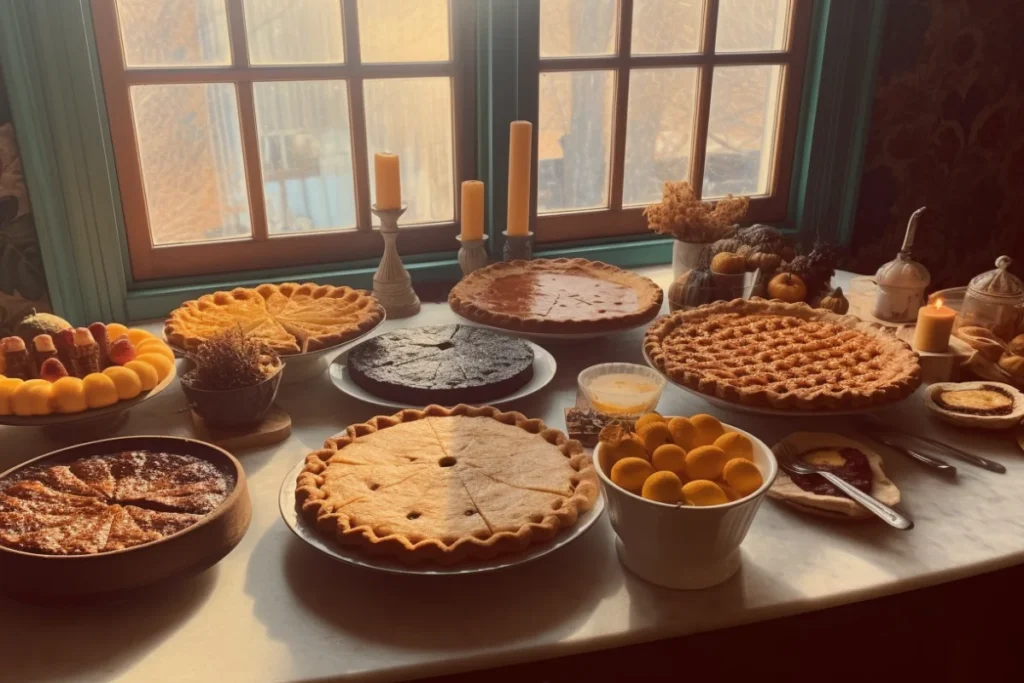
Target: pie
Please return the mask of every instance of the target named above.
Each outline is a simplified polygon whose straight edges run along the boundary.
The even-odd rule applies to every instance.
[[[579,515],[592,507],[599,493],[595,471],[581,445],[536,419],[490,407],[457,406],[451,409],[432,405],[423,410],[406,410],[349,427],[345,432],[327,440],[325,448],[309,455],[297,482],[297,500],[305,517],[338,544],[412,563],[435,562],[446,565],[518,551],[547,540],[576,523]]]
[[[509,395],[523,386],[533,377],[534,352],[526,341],[478,327],[463,324],[402,329],[376,337],[359,345],[350,352],[346,362],[350,376],[355,383],[376,396],[415,405],[437,404],[479,403]]]
[[[797,432],[786,437],[782,442],[791,446],[802,460],[820,469],[830,471],[887,506],[894,507],[901,501],[900,491],[882,470],[883,459],[878,454],[861,443],[837,434],[827,433]],[[842,519],[873,519],[874,515],[818,474],[790,474],[780,469],[776,479],[767,492],[768,497],[785,503],[799,510],[826,517]]]
[[[384,319],[383,307],[368,292],[344,287],[288,283],[279,285],[264,284],[254,288],[237,288],[229,292],[216,292],[185,303],[171,313],[165,324],[165,336],[171,345],[191,351],[205,340],[231,328],[240,328],[245,334],[259,339],[282,355],[315,351],[340,344],[374,327]]]
[[[132,451],[114,454],[92,456],[57,465],[50,464],[26,467],[0,481],[0,546],[31,553],[55,555],[81,555],[116,551],[159,540],[190,527],[218,508],[234,487],[233,477],[206,461],[191,456],[143,451]]]
[[[656,316],[662,305],[663,291],[653,281],[608,264],[580,259],[562,259],[498,262],[473,272],[458,283],[449,294],[449,306],[458,314],[472,321],[514,331],[533,333],[582,334],[618,331],[646,323]]]
[[[650,362],[672,380],[688,388],[738,404],[786,410],[827,411],[876,406],[902,400],[920,385],[920,369],[917,356],[910,347],[882,326],[866,323],[852,316],[842,316],[799,303],[793,304],[755,299],[715,303],[669,315],[650,325],[644,340],[644,352]]]
[[[941,419],[950,423],[961,426],[989,429],[1007,429],[1018,425],[1024,417],[1024,394],[1011,385],[993,382],[962,382],[960,383],[935,383],[930,385],[925,392],[925,405]]]

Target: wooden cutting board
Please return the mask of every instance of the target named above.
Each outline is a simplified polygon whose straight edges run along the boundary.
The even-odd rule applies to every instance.
[[[292,422],[289,414],[275,404],[260,424],[240,430],[232,430],[209,427],[196,412],[191,412],[194,430],[199,439],[219,446],[230,451],[258,448],[281,442],[290,436]]]

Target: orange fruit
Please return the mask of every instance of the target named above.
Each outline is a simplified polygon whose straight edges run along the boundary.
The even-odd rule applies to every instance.
[[[119,398],[116,386],[111,378],[101,373],[92,373],[83,378],[84,391],[87,404],[89,408],[98,408],[108,406],[118,402]]]
[[[142,391],[148,391],[154,388],[160,382],[157,370],[150,364],[136,359],[126,363],[124,367],[134,372],[138,377],[141,383]]]
[[[718,438],[724,434],[724,428],[719,420],[710,415],[704,414],[699,414],[690,418],[691,423],[695,429],[695,434],[693,440],[693,447],[709,445],[713,445]]]
[[[753,445],[749,439],[744,435],[738,432],[727,432],[715,440],[714,445],[722,449],[729,457],[729,459],[740,458],[753,461]]]
[[[125,325],[118,323],[110,323],[106,325],[108,341],[112,341],[123,335],[127,335],[128,329]]]
[[[173,360],[169,360],[164,355],[153,353],[145,353],[138,356],[135,360],[149,364],[157,371],[158,377],[158,381],[163,381],[167,376],[173,372],[174,366]]]
[[[685,463],[687,476],[693,479],[715,479],[721,476],[725,465],[728,459],[724,451],[716,446],[700,446],[687,453]]]
[[[691,450],[695,445],[694,440],[696,436],[696,429],[689,419],[685,417],[673,417],[668,423],[670,433],[675,444],[685,450]]]
[[[725,464],[722,476],[730,486],[743,496],[749,495],[761,487],[763,483],[763,477],[757,465],[752,461],[741,458],[734,458]]]
[[[643,484],[641,494],[643,498],[663,503],[674,504],[682,501],[682,481],[671,471],[659,471],[650,475]]]
[[[88,407],[83,379],[71,376],[58,379],[52,386],[52,403],[56,411],[62,413],[76,413],[85,411]]]
[[[674,444],[665,444],[656,448],[651,458],[652,464],[657,471],[667,471],[672,472],[681,479],[686,477],[685,463],[686,453],[682,448]]]
[[[154,335],[144,330],[137,328],[130,328],[124,333],[137,348],[143,342],[151,339],[159,341]],[[112,341],[117,337],[110,337],[108,327],[108,338]]]
[[[637,434],[642,441],[648,454],[651,454],[660,446],[673,443],[672,437],[667,424],[660,422],[654,422],[647,424],[640,428]]]
[[[611,469],[610,478],[614,484],[628,491],[639,495],[647,478],[654,473],[653,467],[647,460],[630,456],[619,461]]]
[[[4,377],[0,379],[0,415],[9,415],[13,414],[13,409],[11,404],[11,400],[16,390],[24,381],[18,378],[10,378]]]
[[[685,502],[690,505],[699,506],[704,506],[719,505],[728,503],[729,501],[724,491],[715,482],[707,480],[701,479],[689,482],[682,487],[682,491]]]
[[[655,411],[643,415],[634,422],[634,429],[638,432],[645,425],[658,422],[666,422],[665,418]]]
[[[142,390],[142,383],[138,374],[130,369],[124,367],[112,366],[105,369],[102,373],[112,380],[116,389],[119,400],[126,400],[134,398],[140,394]]]
[[[47,415],[51,413],[50,401],[52,394],[52,386],[48,381],[40,379],[31,379],[17,386],[12,395],[10,401],[12,411],[15,415],[24,416],[30,416]]]
[[[164,356],[173,362],[175,358],[173,351],[164,343],[158,339],[152,338],[144,341],[135,347],[138,355],[149,353],[156,353]]]

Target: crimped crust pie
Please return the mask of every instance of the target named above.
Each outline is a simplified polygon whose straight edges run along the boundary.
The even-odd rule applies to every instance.
[[[383,308],[368,292],[347,287],[322,286],[311,283],[302,284],[287,283],[279,285],[264,284],[254,288],[237,288],[229,292],[216,292],[185,303],[171,313],[165,324],[165,337],[170,344],[191,351],[205,340],[228,329],[239,328],[246,334],[264,342],[280,354],[294,354],[315,351],[345,342],[376,326],[383,318]]]
[[[903,399],[920,385],[920,369],[916,353],[884,327],[860,321],[855,316],[841,316],[800,303],[794,304],[755,299],[719,302],[675,313],[651,324],[644,341],[645,353],[652,363],[674,381],[695,390],[735,403],[781,409],[828,411],[879,405]]]
[[[423,410],[406,410],[349,427],[345,432],[327,440],[325,448],[307,456],[305,468],[297,479],[297,499],[305,517],[341,545],[356,547],[371,554],[392,556],[406,563],[436,562],[448,565],[476,558],[487,559],[502,553],[520,551],[534,543],[546,541],[577,522],[578,515],[591,508],[598,495],[595,471],[581,445],[536,419],[490,407],[457,406],[450,409],[432,405]]]
[[[449,294],[449,306],[458,314],[472,321],[514,331],[541,333],[579,334],[614,331],[640,325],[654,318],[660,309],[663,297],[662,289],[651,280],[608,264],[582,259],[537,259],[496,263],[473,272],[458,283]]]

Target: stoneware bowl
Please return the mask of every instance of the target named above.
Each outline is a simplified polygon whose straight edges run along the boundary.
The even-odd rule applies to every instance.
[[[723,505],[700,507],[667,504],[648,500],[612,484],[600,443],[595,451],[598,474],[608,501],[610,520],[616,535],[616,547],[621,562],[635,574],[653,583],[673,589],[699,589],[712,586],[727,580],[739,569],[741,558],[739,549],[767,491],[777,475],[778,464],[771,450],[760,440],[744,430],[725,425],[726,431],[734,431],[746,435],[753,445],[755,462],[761,471],[764,481],[758,490],[743,499]]]
[[[237,428],[255,425],[261,422],[275,401],[285,368],[282,363],[277,372],[263,381],[256,385],[239,389],[220,391],[203,390],[189,386],[182,375],[181,387],[191,409],[202,418],[207,425],[217,428]]]
[[[88,456],[109,454],[129,450],[144,450],[193,456],[212,463],[224,472],[234,475],[235,487],[218,508],[194,525],[163,539],[123,550],[89,555],[62,556],[27,553],[0,546],[0,590],[16,598],[37,602],[89,601],[114,597],[164,580],[198,573],[216,564],[239,543],[247,531],[251,517],[251,506],[244,470],[238,461],[226,451],[208,443],[184,438],[160,436],[133,436],[101,440],[65,448],[36,458],[0,474],[2,480],[28,465],[59,464]]]

